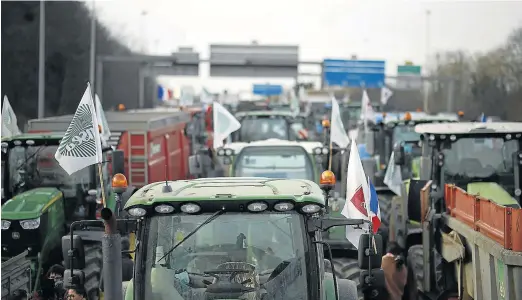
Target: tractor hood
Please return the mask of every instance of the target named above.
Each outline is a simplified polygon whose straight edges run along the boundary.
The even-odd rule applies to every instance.
[[[63,197],[63,193],[56,188],[48,187],[43,188],[36,188],[17,195],[8,201],[2,206],[1,215],[1,220],[17,220],[34,219],[40,217],[51,205],[53,203]]]

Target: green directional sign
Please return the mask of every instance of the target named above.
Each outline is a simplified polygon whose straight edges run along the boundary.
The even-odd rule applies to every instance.
[[[399,65],[397,69],[397,74],[400,75],[420,75],[421,73],[421,66],[411,65]]]

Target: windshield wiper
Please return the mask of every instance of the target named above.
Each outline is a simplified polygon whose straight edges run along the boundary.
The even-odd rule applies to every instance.
[[[161,261],[171,253],[180,245],[197,232],[201,228],[206,225],[210,223],[214,220],[221,215],[225,213],[225,212],[224,208],[213,214],[197,227],[187,235],[179,242],[163,255],[158,261]]]
[[[29,161],[30,160],[38,154],[44,147],[42,146],[40,146],[33,154],[26,158],[26,159],[17,169],[17,171],[20,170],[25,167],[25,166]]]

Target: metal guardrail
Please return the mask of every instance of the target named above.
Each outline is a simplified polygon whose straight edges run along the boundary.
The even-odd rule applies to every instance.
[[[1,298],[2,300],[6,299],[13,291],[20,289],[30,292],[32,283],[31,280],[31,263],[29,259],[27,259],[28,251],[26,250],[20,254],[6,261],[1,264],[2,275],[1,276],[1,287],[2,285]]]

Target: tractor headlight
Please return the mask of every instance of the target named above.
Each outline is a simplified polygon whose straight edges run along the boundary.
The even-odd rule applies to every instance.
[[[9,228],[11,224],[11,222],[7,220],[2,220],[1,223],[1,228],[2,230],[6,230],[9,229]]]
[[[36,229],[39,227],[40,223],[40,219],[39,217],[35,219],[25,220],[20,221],[20,224],[23,229],[27,230]]]
[[[234,155],[234,151],[231,149],[224,149],[224,152],[226,156],[232,156]]]
[[[319,212],[321,208],[319,205],[313,204],[309,204],[302,207],[302,210],[304,213],[311,214]]]
[[[313,154],[318,155],[327,155],[329,153],[329,149],[326,147],[317,147],[312,150],[313,152]]]

